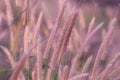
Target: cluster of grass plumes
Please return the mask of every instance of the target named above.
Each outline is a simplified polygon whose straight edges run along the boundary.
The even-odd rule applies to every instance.
[[[120,78],[120,74],[119,70],[120,62],[119,64],[120,53],[116,54],[112,59],[109,50],[112,39],[112,35],[114,32],[117,22],[117,16],[113,17],[109,23],[108,27],[104,21],[97,24],[96,22],[96,18],[95,14],[89,23],[86,28],[84,17],[82,11],[80,7],[81,2],[73,4],[68,0],[59,0],[57,1],[59,5],[58,8],[58,14],[54,23],[53,22],[49,13],[49,11],[45,3],[41,2],[39,5],[38,0],[34,0],[31,2],[28,0],[5,0],[6,11],[0,13],[0,20],[3,20],[3,17],[8,26],[10,37],[10,47],[8,48],[4,46],[0,45],[0,47],[7,57],[6,59],[8,60],[11,66],[11,68],[9,71],[10,76],[6,75],[7,79],[12,80],[119,80]],[[91,41],[94,37],[99,39],[98,41],[99,45],[97,47],[96,44],[98,43],[92,43]],[[95,47],[94,47],[90,45],[95,44]],[[107,31],[104,31],[106,27]],[[0,58],[1,61],[3,59],[1,58]],[[99,37],[95,37],[95,35],[97,36]],[[40,8],[37,7],[39,6]]]

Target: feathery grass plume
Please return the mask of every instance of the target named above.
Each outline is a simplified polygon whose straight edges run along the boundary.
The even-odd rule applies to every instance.
[[[62,80],[68,80],[69,71],[69,67],[67,66],[66,65],[63,69],[63,76],[61,76],[62,78]]]
[[[5,0],[6,9],[7,19],[9,27],[10,35],[10,44],[11,52],[14,48],[14,32],[12,27],[14,26],[11,26],[11,25],[13,21],[13,14],[11,5],[10,0]]]
[[[20,72],[24,66],[25,63],[27,58],[28,58],[32,50],[31,45],[30,48],[29,48],[27,53],[23,54],[22,58],[20,59],[13,72],[10,78],[10,80],[16,80]]]
[[[86,73],[88,69],[90,66],[91,62],[93,58],[93,56],[90,56],[85,63],[82,69],[81,73]],[[85,80],[82,78],[80,78],[80,80]]]
[[[27,57],[28,59],[33,49],[37,47],[36,46],[42,41],[39,41],[38,43],[34,45],[30,44],[30,45],[27,52],[23,54],[23,55],[19,61],[18,62],[10,78],[10,80],[16,80],[18,76],[20,73],[20,72],[24,66],[27,59]]]
[[[45,16],[45,20],[50,31],[52,29],[53,25],[50,15],[48,11],[47,7],[43,1],[41,4],[43,12]]]
[[[67,80],[80,80],[78,79],[83,78],[89,76],[89,73],[81,73],[83,74],[79,74],[72,77]]]
[[[120,60],[120,53],[118,53],[110,62],[106,67],[104,71],[103,76],[102,75],[101,80],[107,80],[108,74],[112,68],[112,67],[118,60],[119,58]]]
[[[15,68],[16,64],[16,63],[13,58],[11,53],[10,52],[6,47],[2,46],[0,46],[2,49],[6,54],[11,64],[13,70]],[[17,78],[21,78],[19,79],[25,80],[25,78],[22,72],[20,72],[20,76]]]
[[[86,25],[84,15],[82,9],[80,9],[79,22],[81,26],[83,29],[83,31],[86,27]]]
[[[115,68],[112,72],[111,70],[111,73],[109,74],[109,78],[113,77],[115,75],[120,74],[120,67]]]
[[[118,61],[114,64],[113,69],[115,69],[120,65],[119,62],[120,61]],[[111,59],[113,59],[112,57]],[[117,51],[117,53],[118,53],[118,52]],[[116,55],[116,54],[115,53],[115,55]]]
[[[53,54],[52,55],[50,62],[50,64],[49,64],[51,68],[49,69],[48,70],[47,76],[48,74],[49,76],[48,75],[47,80],[51,79],[50,78],[51,73],[52,71],[51,70],[55,68],[53,67],[55,67],[57,63],[58,57],[60,54],[61,49],[64,44],[63,43],[65,38],[68,38],[66,37],[70,35],[65,32],[68,30],[69,30],[69,28],[73,27],[73,25],[76,19],[78,12],[77,10],[76,12],[76,7],[78,6],[75,6],[71,12],[71,13],[68,17],[68,19],[67,19],[62,31],[60,36],[58,42],[57,46]],[[67,34],[67,36],[64,35]],[[70,21],[69,22],[69,20],[70,20]],[[69,34],[69,31],[68,32]],[[70,33],[71,33],[71,32],[70,31]]]
[[[39,36],[39,32],[41,25],[42,18],[43,14],[44,13],[40,12],[37,22],[34,28],[34,33],[32,39],[32,43],[33,45],[37,44],[37,39],[39,38],[41,40]],[[33,53],[36,53],[36,50],[33,50]]]
[[[11,64],[13,70],[15,68],[16,64],[16,63],[13,58],[11,53],[10,52],[6,47],[2,46],[0,46],[2,49],[6,54]],[[25,78],[22,72],[20,72],[20,77],[17,77],[23,80],[25,80]]]
[[[94,34],[103,26],[103,22],[99,24],[90,34],[86,36],[86,38],[83,43],[82,43],[80,48],[79,48],[78,52],[75,56],[72,61],[72,64],[69,77],[73,76],[74,72],[77,67],[77,63],[79,58],[83,55],[83,52],[89,41]]]
[[[4,51],[8,58],[10,62],[13,69],[15,68],[16,64],[16,63],[13,58],[11,53],[10,52],[6,47],[2,46],[0,46],[0,48]]]
[[[13,16],[14,10],[12,10],[11,3],[10,2],[12,1],[8,0],[5,0],[6,8],[6,10],[8,21],[10,33],[10,37],[11,41],[10,39],[11,43],[10,45],[12,46],[10,47],[12,52],[13,56],[17,54],[16,53],[20,52],[19,51],[19,42],[21,33],[21,29],[23,25],[23,20],[24,22],[23,17],[20,18],[20,16],[16,16],[19,17],[20,19],[20,21],[18,22],[15,17],[14,19]],[[16,20],[17,22],[17,24],[13,24],[16,23]],[[17,7],[15,6],[14,6],[15,8]],[[14,4],[14,1],[13,2]],[[18,29],[19,29],[19,30],[18,31]]]
[[[32,44],[35,45],[37,42],[37,37],[39,36],[39,32],[42,19],[43,12],[42,14],[42,11],[39,15],[36,25],[35,29],[34,27],[34,32],[32,40]]]
[[[37,67],[36,73],[37,71],[37,80],[38,80],[42,79],[42,63],[41,59],[42,61],[41,56],[41,52],[39,51],[40,45],[38,44],[36,49],[33,50],[33,52],[37,53],[36,57],[37,55],[37,60],[36,67],[37,65],[36,69]],[[40,42],[38,41],[41,40],[39,36],[40,24],[41,26],[42,17],[43,13],[41,12],[38,18],[35,29],[34,28],[34,33],[32,41],[32,45],[34,45]]]
[[[105,29],[102,29],[102,39],[103,41],[104,37],[106,34],[107,33]]]
[[[0,47],[6,54],[11,64],[13,70],[15,68],[16,64],[16,63],[13,58],[11,53],[10,52],[6,47],[2,46],[0,46]],[[23,80],[25,80],[25,78],[22,72],[20,72],[20,77],[19,78]]]
[[[29,42],[32,38],[32,34],[31,29],[35,24],[35,16],[34,18],[35,14],[35,9],[37,8],[34,7],[31,12],[30,17],[30,22],[25,26],[24,35],[24,52],[26,52],[28,47]]]
[[[88,35],[93,31],[95,21],[95,17],[94,16],[89,24],[87,36]]]
[[[77,30],[80,40],[80,44],[79,44],[80,46],[82,42],[83,43],[86,36],[85,28],[84,30],[80,25],[78,28],[78,32]]]
[[[33,6],[33,7],[30,11],[30,20],[28,24],[33,25],[33,27],[36,23],[37,22],[35,18],[35,11],[36,13],[37,6]],[[37,5],[37,4],[36,3],[36,5]]]
[[[23,47],[24,46],[24,53],[26,53],[28,49],[28,46],[29,46],[29,42],[31,42],[33,38],[34,35],[33,35],[33,30],[36,23],[35,23],[35,11],[36,11],[36,7],[35,6],[32,8],[32,10],[29,15],[30,15],[30,21],[29,22],[27,18],[28,17],[27,14],[28,14],[28,11],[25,13],[26,14],[26,20],[28,21],[26,22],[25,29],[24,29],[24,40],[23,41],[24,41]],[[29,69],[29,59],[27,60],[25,67],[26,69]],[[27,5],[25,6],[26,7]],[[27,2],[27,1],[26,1]],[[26,4],[27,4],[27,3]]]
[[[77,12],[76,7],[75,6],[71,12],[71,13],[68,17],[68,19],[67,19],[62,31],[58,41],[58,44],[56,49],[53,54],[53,57],[51,59],[52,62],[55,62],[52,64],[56,64],[55,60],[56,62],[57,60],[57,56],[58,58],[60,54],[61,56],[60,52],[61,52],[65,49],[67,45],[67,41],[69,41],[69,38],[71,34],[72,30],[74,26],[74,24],[76,20],[78,14],[78,10]],[[51,64],[51,66],[52,66],[52,65]],[[53,66],[54,68],[54,65]]]
[[[66,8],[66,3],[65,1],[62,7],[62,8],[58,14],[56,21],[54,25],[54,27],[50,34],[50,38],[49,36],[47,43],[43,57],[43,59],[47,59],[48,58],[50,49],[55,37],[55,33],[56,34],[61,23],[64,12]]]
[[[115,19],[114,19],[110,22],[109,27],[110,30],[111,28],[111,32],[110,35],[109,33],[110,37],[108,37],[108,41],[107,41],[105,46],[104,47],[104,51],[101,56],[101,60],[105,60],[107,53],[108,47],[110,44],[113,31],[112,29],[114,29],[116,25],[117,20]],[[110,27],[114,26],[113,27],[113,28]]]
[[[32,33],[31,31],[30,33],[31,27],[32,26],[27,25],[26,24],[24,35],[24,53],[26,53],[29,47],[29,42],[33,41],[32,40],[32,36],[33,38]],[[25,66],[26,69],[29,69],[29,59],[27,59]]]
[[[31,16],[30,18],[32,18],[32,19],[29,24],[25,26],[24,35],[24,52],[26,52],[28,48],[29,41],[32,41],[32,35],[33,37],[32,30],[32,29],[35,23],[33,23],[33,17],[34,15],[32,13],[33,13],[32,11]],[[34,11],[34,10],[33,9],[33,11]]]
[[[95,61],[92,72],[90,78],[90,80],[93,80],[95,77],[95,73],[98,67],[98,64],[100,60],[102,54],[104,54],[104,50],[106,45],[107,45],[110,38],[114,30],[114,27],[116,26],[110,26],[109,30],[104,39],[98,51],[97,56],[95,60]],[[112,25],[115,24],[116,20],[116,18],[114,18],[111,23]]]
[[[20,53],[19,54],[20,50],[20,45],[23,43],[20,43],[22,32],[22,31],[24,27],[25,15],[21,15],[19,22],[18,21],[16,26],[14,26],[14,37],[13,42],[14,40],[13,48],[15,49],[12,50],[13,56],[15,60],[19,60],[17,58],[19,57]]]
[[[30,37],[31,33],[30,35],[30,28],[28,24],[28,18],[27,20],[28,14],[27,16],[28,13],[27,8],[28,10],[27,5],[27,0],[25,0],[24,5],[25,10],[26,8],[26,12],[24,14],[25,22],[24,20],[25,24],[24,27],[25,27],[24,31],[23,42],[24,42],[23,45],[24,49],[24,53],[28,50],[27,47],[28,49],[28,44],[30,41],[31,40]],[[30,16],[31,22],[29,23],[34,23],[32,22],[33,20],[33,15],[35,14],[33,14],[35,10],[33,8],[33,13],[32,11]],[[31,17],[32,17],[32,18],[31,19]]]
[[[109,71],[107,71],[111,69],[112,64],[108,64],[105,69],[104,72],[103,72],[101,77],[100,80],[107,80],[108,78]]]
[[[37,68],[37,80],[42,80],[42,55],[40,51],[39,50],[40,46],[41,47],[38,43],[37,47],[37,53],[36,51],[37,55],[37,64],[36,62]],[[33,42],[33,46],[35,43],[36,45],[38,41],[39,42],[40,39],[39,34],[40,27],[43,13],[41,12],[37,21],[36,27],[34,31]],[[37,38],[38,36],[38,40]],[[40,50],[41,50],[41,49],[40,48]]]
[[[80,38],[78,31],[77,31],[75,27],[72,32],[71,39],[73,46],[74,53],[77,53],[78,48],[79,50],[79,45],[81,41]]]
[[[73,15],[73,19],[72,17],[71,20],[69,22],[69,26],[64,28],[66,28],[66,32],[65,30],[66,33],[63,32],[63,37],[62,35],[61,33],[61,41],[62,39],[62,38],[65,40],[61,43],[62,45],[60,52],[58,56],[58,62],[56,63],[59,63],[64,51],[66,50],[70,37],[75,24],[76,19],[79,13],[78,10],[75,10]],[[67,28],[68,28],[68,29],[67,30]]]
[[[26,31],[28,31],[28,33],[26,33],[26,35],[24,35],[24,38],[25,38],[24,41],[25,41],[25,45],[24,45],[25,47],[24,47],[25,49],[27,48],[27,50],[29,45],[28,44],[29,42],[28,41],[30,41],[32,43],[32,45],[34,45],[37,44],[37,38],[39,36],[39,30],[40,30],[41,21],[42,21],[42,15],[44,14],[42,12],[40,12],[36,25],[34,25],[35,23],[31,24],[34,25],[35,27],[32,26],[30,25],[30,26],[25,26],[30,28],[26,28]],[[28,58],[25,67],[28,70],[28,72],[30,71],[30,66],[33,65],[30,63],[30,59]],[[34,49],[32,50],[31,55],[34,56],[36,52],[36,49]],[[32,27],[33,31],[29,31]],[[24,53],[26,52],[26,49]],[[26,39],[26,38],[28,38]],[[32,15],[33,16],[33,15]],[[28,30],[27,30],[28,29]],[[28,40],[29,39],[29,40]]]
[[[79,21],[78,19],[79,25],[81,27],[77,28],[80,30],[79,35],[80,39],[80,43],[82,43],[84,40],[86,33],[85,29],[86,27],[85,18],[83,12],[83,11],[80,7],[79,10],[79,18],[78,16]]]
[[[13,14],[11,5],[10,0],[5,0],[6,10],[7,18],[9,26],[10,26],[13,20]]]
[[[82,73],[86,73],[88,69],[93,58],[93,56],[90,56],[85,63],[81,72]]]
[[[28,24],[29,20],[30,13],[30,9],[29,0],[25,0],[24,2],[24,6],[26,10],[25,16],[26,15],[25,19],[25,23],[26,25],[25,26]]]

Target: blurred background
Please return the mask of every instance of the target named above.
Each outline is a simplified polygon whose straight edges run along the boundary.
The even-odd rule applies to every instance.
[[[69,0],[71,5],[76,4],[80,5],[81,14],[83,15],[85,23],[82,25],[87,28],[88,24],[94,15],[96,18],[96,23],[98,23],[102,21],[103,21],[107,24],[112,18],[116,16],[120,22],[119,6],[120,2],[120,0]],[[37,10],[35,11],[39,13],[42,9],[44,13],[45,12],[49,12],[46,14],[50,14],[46,17],[50,16],[49,17],[53,24],[55,22],[57,14],[58,14],[59,9],[60,5],[59,7],[59,2],[61,1],[61,3],[65,0],[60,0],[56,1],[58,0],[30,0],[31,8],[32,6],[32,4],[36,4],[37,1],[38,1],[37,6]],[[4,0],[0,0],[0,45],[9,45],[9,40],[8,27],[8,23],[6,21],[6,16],[2,14],[6,14],[6,9],[5,2]],[[23,0],[17,0],[17,3],[21,3],[21,4],[25,1]],[[10,0],[12,4],[12,1],[16,1],[14,0]],[[117,36],[117,32],[119,33],[119,31],[115,32]],[[119,30],[119,29],[120,28],[116,29]],[[48,9],[45,9],[46,8]]]

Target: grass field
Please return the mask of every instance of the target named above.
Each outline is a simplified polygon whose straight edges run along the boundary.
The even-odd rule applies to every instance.
[[[102,0],[97,2],[90,0],[90,2],[79,0],[0,0],[0,80],[120,80],[120,36],[119,38],[120,30],[120,9],[119,0],[113,1],[112,3],[106,0]]]

